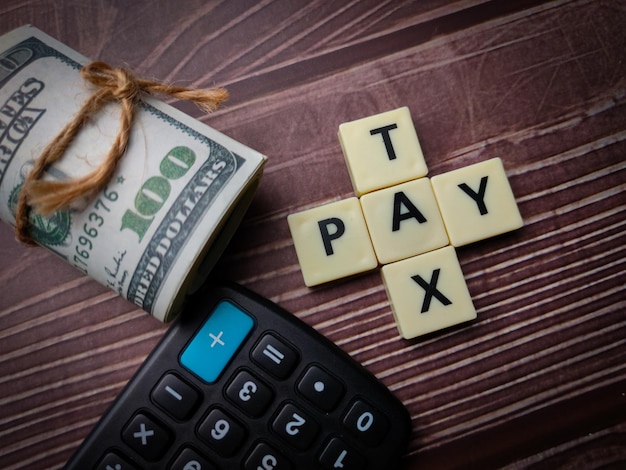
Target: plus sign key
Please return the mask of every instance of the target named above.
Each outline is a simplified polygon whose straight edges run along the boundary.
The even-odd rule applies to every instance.
[[[213,348],[217,345],[222,346],[226,345],[222,339],[223,331],[221,331],[216,335],[213,333],[209,333],[209,337],[212,341],[210,347]]]
[[[180,357],[181,364],[190,371],[206,382],[211,383],[216,381],[240,347],[254,326],[253,318],[230,302],[222,301],[216,308],[187,346]]]
[[[142,413],[138,413],[125,427],[122,433],[122,438],[126,444],[147,460],[152,461],[158,460],[165,452],[173,439],[168,429],[150,417]]]

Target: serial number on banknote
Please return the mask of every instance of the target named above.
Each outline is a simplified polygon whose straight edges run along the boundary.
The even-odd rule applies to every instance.
[[[111,206],[119,197],[118,192],[105,188],[98,199],[94,202],[93,209],[87,214],[87,221],[83,225],[82,230],[77,238],[77,243],[75,246],[75,253],[73,257],[73,265],[88,275],[88,261],[94,246],[94,242],[99,233],[99,229],[103,227],[105,223],[105,214],[111,212]]]

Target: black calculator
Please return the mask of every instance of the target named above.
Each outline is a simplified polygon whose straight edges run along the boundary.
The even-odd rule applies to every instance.
[[[401,402],[369,372],[321,334],[275,304],[235,284],[222,284],[208,289],[184,311],[88,436],[67,465],[68,469],[126,470],[137,469],[206,470],[363,469],[396,468],[407,446],[411,430],[410,416]]]

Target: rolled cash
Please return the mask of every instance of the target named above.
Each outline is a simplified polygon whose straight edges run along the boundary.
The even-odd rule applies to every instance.
[[[266,157],[156,99],[146,95],[139,101],[128,149],[107,186],[97,195],[70,209],[58,211],[48,218],[31,211],[28,225],[33,239],[94,279],[107,286],[162,321],[167,322],[177,314],[187,296],[201,285],[243,216],[258,184]],[[25,26],[0,37],[0,219],[9,224],[15,224],[15,210],[20,190],[35,160],[46,146],[72,118],[94,88],[82,80],[78,71],[89,60],[34,27]],[[61,160],[46,170],[45,179],[69,179],[88,173],[99,164],[118,132],[119,106],[112,104],[104,107],[93,121],[83,128]]]

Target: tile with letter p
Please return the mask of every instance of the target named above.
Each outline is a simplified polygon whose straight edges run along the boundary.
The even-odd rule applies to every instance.
[[[424,176],[428,171],[408,107],[404,107],[349,122],[342,123],[339,127],[338,135],[355,192],[359,196],[374,190],[387,187]]]
[[[451,245],[427,253],[386,265],[382,267],[382,278],[400,335],[407,340],[475,319],[477,315],[464,278],[455,250]]]
[[[500,157],[488,160],[435,176],[431,180],[446,228],[452,245],[458,247],[514,230],[523,226],[523,222]]]
[[[377,262],[363,215],[359,201],[356,197],[346,199],[320,206],[288,216],[288,223],[306,286],[312,286],[371,270],[377,267]]]

